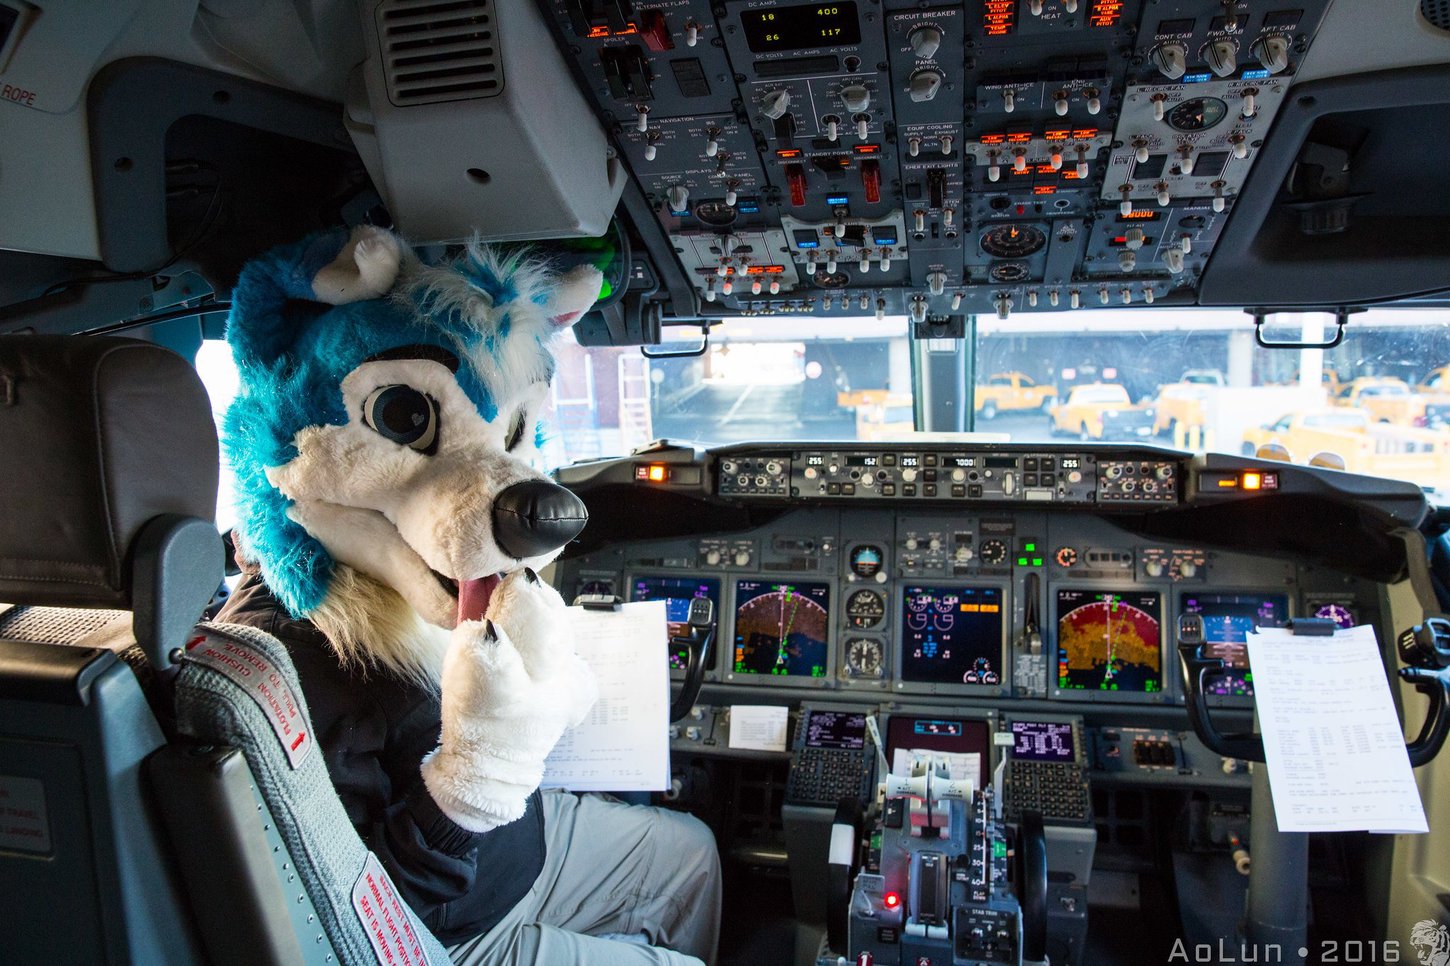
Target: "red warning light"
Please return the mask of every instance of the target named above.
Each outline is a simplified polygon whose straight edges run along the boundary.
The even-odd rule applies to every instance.
[[[884,903],[887,909],[895,909],[899,907],[901,902],[899,894],[894,892],[887,892],[884,897]]]

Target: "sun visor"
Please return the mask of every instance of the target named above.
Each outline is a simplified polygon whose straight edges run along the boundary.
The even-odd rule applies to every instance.
[[[532,0],[385,0],[361,4],[368,57],[348,86],[346,124],[399,229],[415,243],[455,240],[479,233],[487,240],[521,240],[601,235],[607,229],[626,177]]]

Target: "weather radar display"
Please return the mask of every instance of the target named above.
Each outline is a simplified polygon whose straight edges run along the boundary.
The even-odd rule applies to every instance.
[[[736,608],[733,671],[738,674],[820,677],[826,676],[829,617],[829,586],[819,583],[784,583],[741,580],[736,583]]]
[[[1058,589],[1057,594],[1058,635],[1058,689],[1138,693],[1162,692],[1161,599],[1158,593]]]

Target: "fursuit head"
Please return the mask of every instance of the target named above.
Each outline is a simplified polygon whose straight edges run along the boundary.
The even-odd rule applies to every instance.
[[[388,672],[440,692],[443,739],[422,767],[431,796],[460,825],[479,832],[517,819],[542,775],[544,758],[566,728],[579,724],[595,700],[594,680],[571,646],[563,601],[537,574],[581,530],[588,516],[581,501],[535,468],[543,433],[539,416],[554,369],[549,340],[570,327],[598,298],[603,277],[589,265],[556,276],[546,264],[474,244],[452,261],[429,266],[391,232],[364,227],[319,235],[264,255],[245,266],[234,291],[227,333],[239,371],[240,390],[225,419],[224,444],[236,478],[239,547],[293,617],[309,619],[328,637],[339,663],[364,673]]]

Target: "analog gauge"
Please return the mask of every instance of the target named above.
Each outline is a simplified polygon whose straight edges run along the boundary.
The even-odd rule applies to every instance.
[[[726,228],[734,224],[738,217],[738,212],[735,208],[718,201],[704,201],[695,206],[693,213],[696,219],[705,225],[715,228]]]
[[[1001,283],[1013,283],[1026,280],[1029,275],[1029,267],[1023,262],[1004,262],[995,264],[990,268],[990,275],[993,281]]]
[[[1055,554],[1055,559],[1059,566],[1066,568],[1072,567],[1078,561],[1078,552],[1072,547],[1066,546],[1057,550]]]
[[[1352,628],[1355,624],[1355,616],[1350,609],[1340,603],[1327,603],[1318,607],[1314,613],[1314,618],[1328,619],[1334,621],[1340,628]]]
[[[983,234],[980,244],[983,250],[990,255],[1001,258],[1022,258],[1037,252],[1045,246],[1047,240],[1044,232],[1038,228],[1030,225],[1017,225],[1010,224],[993,227]]]
[[[884,558],[881,548],[869,544],[855,548],[850,555],[850,566],[853,573],[860,577],[870,579],[875,577],[882,568]]]
[[[611,582],[600,580],[594,580],[582,584],[578,592],[580,596],[614,596],[614,588]]]
[[[853,638],[846,643],[846,659],[848,671],[860,676],[873,677],[881,676],[884,663],[883,647],[880,641],[869,638]]]
[[[990,539],[982,543],[979,550],[980,557],[984,564],[994,565],[1004,562],[1007,556],[1007,546],[1002,540]]]
[[[1169,126],[1178,131],[1193,132],[1208,130],[1221,122],[1227,114],[1227,106],[1224,101],[1213,97],[1200,97],[1187,100],[1179,104],[1169,112],[1166,119]]]
[[[846,610],[849,625],[854,628],[866,629],[877,627],[885,617],[885,601],[881,595],[872,590],[858,590],[847,599]]]

